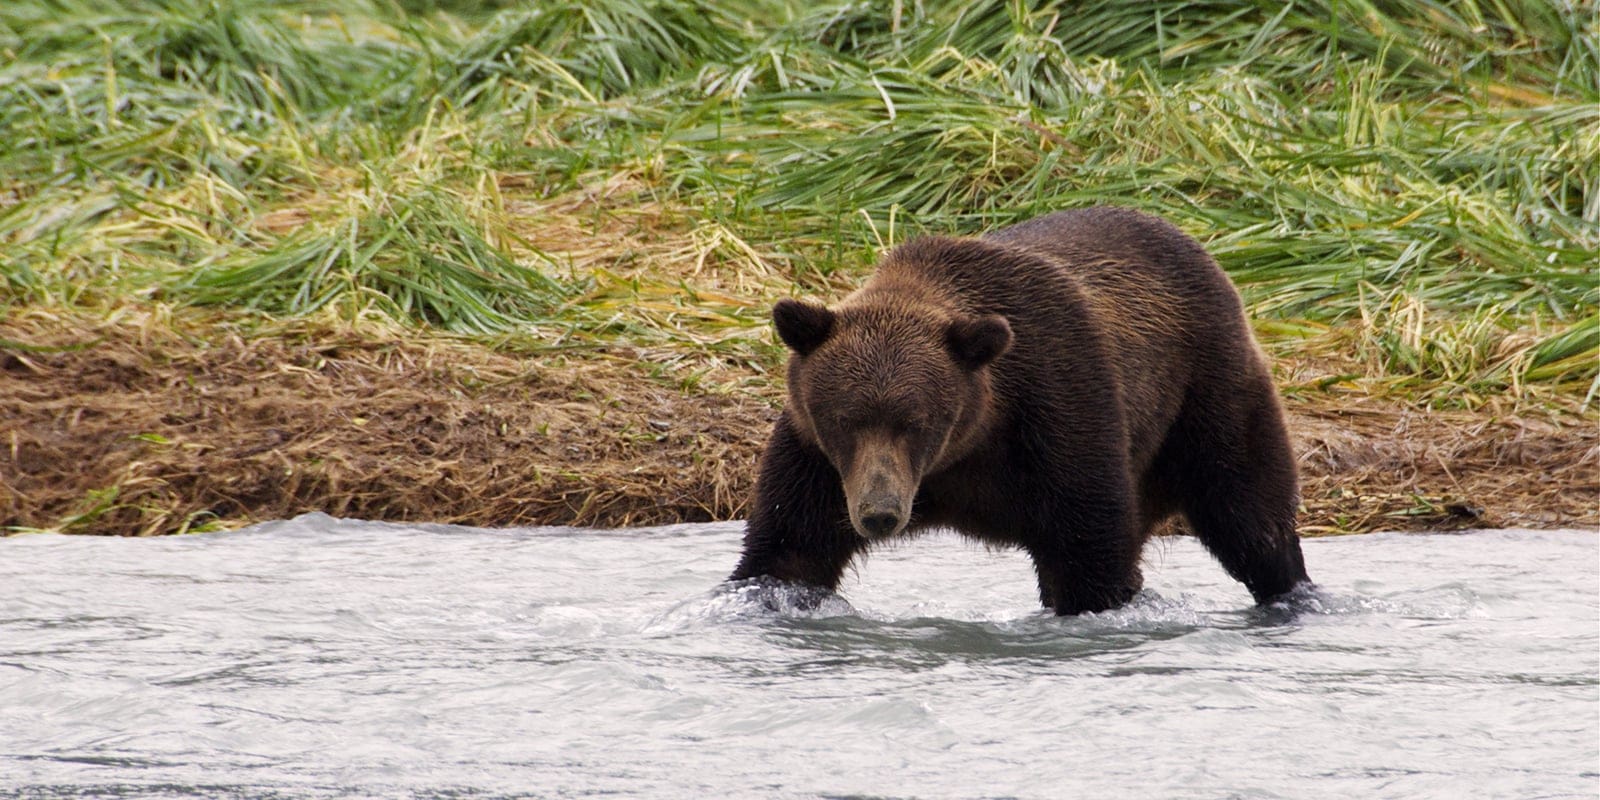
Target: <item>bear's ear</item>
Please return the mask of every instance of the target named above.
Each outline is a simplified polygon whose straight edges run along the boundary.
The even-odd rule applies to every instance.
[[[979,317],[960,318],[950,323],[946,333],[946,344],[958,364],[969,370],[975,370],[991,362],[1005,352],[1012,343],[1012,331],[1006,319],[998,314]]]
[[[773,318],[780,337],[788,347],[801,356],[808,355],[827,340],[831,334],[835,323],[835,314],[827,308],[786,298],[779,301],[773,308]]]

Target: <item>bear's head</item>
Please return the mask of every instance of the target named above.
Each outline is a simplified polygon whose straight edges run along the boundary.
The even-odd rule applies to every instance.
[[[921,480],[968,455],[985,432],[994,405],[988,368],[1012,343],[1012,330],[1003,316],[954,316],[938,306],[909,302],[855,303],[834,310],[785,298],[774,307],[773,316],[779,336],[792,351],[789,368],[790,415],[801,433],[821,450],[841,476],[850,520],[857,534],[870,540],[893,536],[906,528]]]

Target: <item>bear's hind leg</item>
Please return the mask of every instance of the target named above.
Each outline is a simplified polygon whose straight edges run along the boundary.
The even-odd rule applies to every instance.
[[[1280,410],[1269,385],[1258,393],[1254,403],[1240,404],[1237,399],[1205,409],[1209,415],[1196,415],[1193,408],[1174,433],[1179,437],[1168,449],[1179,462],[1175,467],[1182,510],[1200,541],[1232,577],[1244,584],[1258,603],[1265,603],[1309,581],[1295,524],[1299,501],[1295,464]],[[1243,413],[1220,417],[1210,413],[1220,409],[1240,409]]]

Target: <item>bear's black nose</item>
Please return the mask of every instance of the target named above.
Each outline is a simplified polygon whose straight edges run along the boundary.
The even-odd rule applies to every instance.
[[[891,512],[872,512],[861,516],[861,524],[870,534],[881,536],[893,533],[898,526],[900,521],[899,516]]]

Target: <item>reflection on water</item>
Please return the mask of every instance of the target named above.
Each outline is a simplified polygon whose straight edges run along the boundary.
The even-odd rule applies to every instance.
[[[1307,560],[1322,589],[1287,608],[1258,609],[1190,539],[1155,542],[1146,553],[1147,590],[1121,610],[1061,620],[1038,610],[1028,561],[938,535],[872,557],[837,596],[762,584],[717,586],[737,557],[736,524],[622,531],[490,530],[352,522],[312,515],[236,533],[147,540],[27,536],[0,541],[0,797],[558,797],[608,793],[632,797],[1059,797],[1080,794],[1138,797],[1590,797],[1600,792],[1600,545],[1594,532],[1491,532],[1463,535],[1384,535],[1307,541]]]

